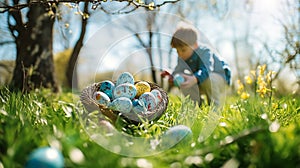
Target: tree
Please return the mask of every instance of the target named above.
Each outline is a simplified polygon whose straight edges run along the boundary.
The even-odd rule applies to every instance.
[[[52,52],[52,38],[53,32],[52,28],[54,23],[54,18],[52,14],[55,14],[55,8],[46,4],[32,4],[29,8],[27,15],[27,22],[24,21],[22,12],[19,10],[15,10],[13,9],[8,11],[8,25],[12,35],[15,40],[17,53],[16,63],[11,84],[15,88],[19,89],[23,91],[28,91],[37,88],[43,87],[48,88],[52,88],[53,91],[58,91],[57,84],[54,75],[54,70]],[[14,0],[14,4],[18,4],[20,2],[18,0]]]
[[[8,18],[7,20],[9,28],[16,44],[17,55],[16,64],[11,84],[13,88],[19,89],[23,91],[29,91],[33,89],[42,87],[49,88],[56,92],[58,89],[57,83],[54,76],[53,55],[52,51],[53,47],[52,45],[53,37],[53,29],[54,19],[57,11],[57,5],[63,2],[74,3],[75,1],[69,0],[47,1],[29,1],[25,4],[21,3],[20,0],[14,0],[10,5],[9,2],[1,3],[0,10],[1,13],[8,12]],[[161,6],[167,3],[174,3],[180,0],[168,1],[164,1],[163,3],[155,5],[154,2],[146,4],[139,0],[134,1],[130,0],[117,0],[121,3],[127,3],[127,7],[117,12],[122,13],[128,13],[133,11],[139,7],[143,7],[151,9],[159,8]],[[74,56],[67,74],[70,76],[72,67],[75,68],[73,64],[74,60],[76,60],[82,45],[79,40],[76,50],[73,51]],[[93,4],[92,9],[101,8],[102,3],[107,1],[105,0],[101,1],[87,1]],[[29,10],[21,11],[27,8]],[[27,12],[26,17],[24,17],[26,12]],[[82,0],[82,2],[88,2]],[[80,1],[75,2],[80,3]]]
[[[88,2],[85,2],[84,5],[84,13],[82,17],[81,26],[81,30],[79,38],[76,43],[71,55],[68,66],[66,74],[67,79],[69,87],[74,87],[72,88],[78,89],[78,81],[76,63],[77,59],[80,52],[80,50],[83,45],[84,35],[85,37],[86,32],[88,16],[89,15],[88,10]]]

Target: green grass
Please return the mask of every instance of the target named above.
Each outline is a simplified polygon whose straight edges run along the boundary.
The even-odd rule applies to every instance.
[[[80,103],[71,93],[67,92],[59,94],[54,94],[47,90],[38,90],[29,94],[13,93],[4,88],[0,90],[0,167],[24,167],[30,153],[34,149],[44,146],[55,146],[61,150],[65,160],[65,167],[182,167],[257,167],[300,167],[300,100],[292,97],[274,98],[270,99],[266,98],[252,97],[246,101],[234,96],[228,98],[226,103],[219,115],[211,110],[209,106],[204,106],[200,108],[195,108],[192,102],[187,98],[180,98],[170,94],[170,101],[167,111],[157,122],[138,125],[129,125],[126,130],[121,128],[127,123],[119,122],[117,129],[131,135],[142,137],[157,137],[169,128],[175,125],[182,124],[189,126],[193,133],[193,139],[187,144],[182,144],[152,156],[140,157],[126,157],[108,151],[90,139],[80,121],[82,114],[86,114]],[[74,150],[81,151],[84,156],[84,161],[71,157]],[[140,146],[132,146],[138,150]]]

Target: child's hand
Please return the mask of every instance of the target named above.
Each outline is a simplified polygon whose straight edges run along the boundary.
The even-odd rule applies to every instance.
[[[181,86],[184,90],[185,89],[189,88],[193,86],[198,82],[196,77],[193,75],[180,74],[184,77],[185,81],[185,82],[182,83]]]
[[[174,80],[172,74],[167,71],[162,71],[160,75],[161,75],[162,78],[168,77],[168,82],[170,86],[173,86],[174,84]]]

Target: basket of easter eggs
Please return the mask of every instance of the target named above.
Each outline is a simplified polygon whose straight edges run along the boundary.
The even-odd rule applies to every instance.
[[[119,75],[116,81],[105,80],[91,85],[83,89],[80,96],[80,99],[86,110],[90,112],[93,111],[98,110],[109,119],[114,123],[118,117],[121,117],[127,121],[131,123],[137,124],[146,121],[154,121],[160,118],[167,109],[168,101],[168,96],[166,92],[160,87],[155,83],[150,82],[146,81],[135,81],[132,75],[128,72],[124,72]]]

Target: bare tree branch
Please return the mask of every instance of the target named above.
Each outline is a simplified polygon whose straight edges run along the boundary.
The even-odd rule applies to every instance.
[[[56,3],[54,4],[61,3],[73,3],[88,2],[96,4],[91,8],[94,9],[100,5],[101,5],[101,2],[106,2],[106,0],[62,0],[38,0],[36,1],[31,1],[28,3],[11,5],[5,4],[7,3],[0,2],[0,13],[3,13],[12,11],[16,10],[18,11],[30,6],[34,4],[51,4]],[[140,3],[136,1],[132,0],[114,0],[112,1],[124,2],[128,2],[128,6],[132,5],[135,7],[129,11],[121,12],[115,12],[111,13],[108,11],[104,11],[110,14],[114,14],[127,13],[131,12],[136,9],[140,7],[142,7],[150,9],[157,9],[162,6],[168,3],[175,3],[181,0],[167,0],[160,4],[156,4],[150,3],[151,4]],[[104,9],[100,7],[100,9],[101,9],[103,10]]]

